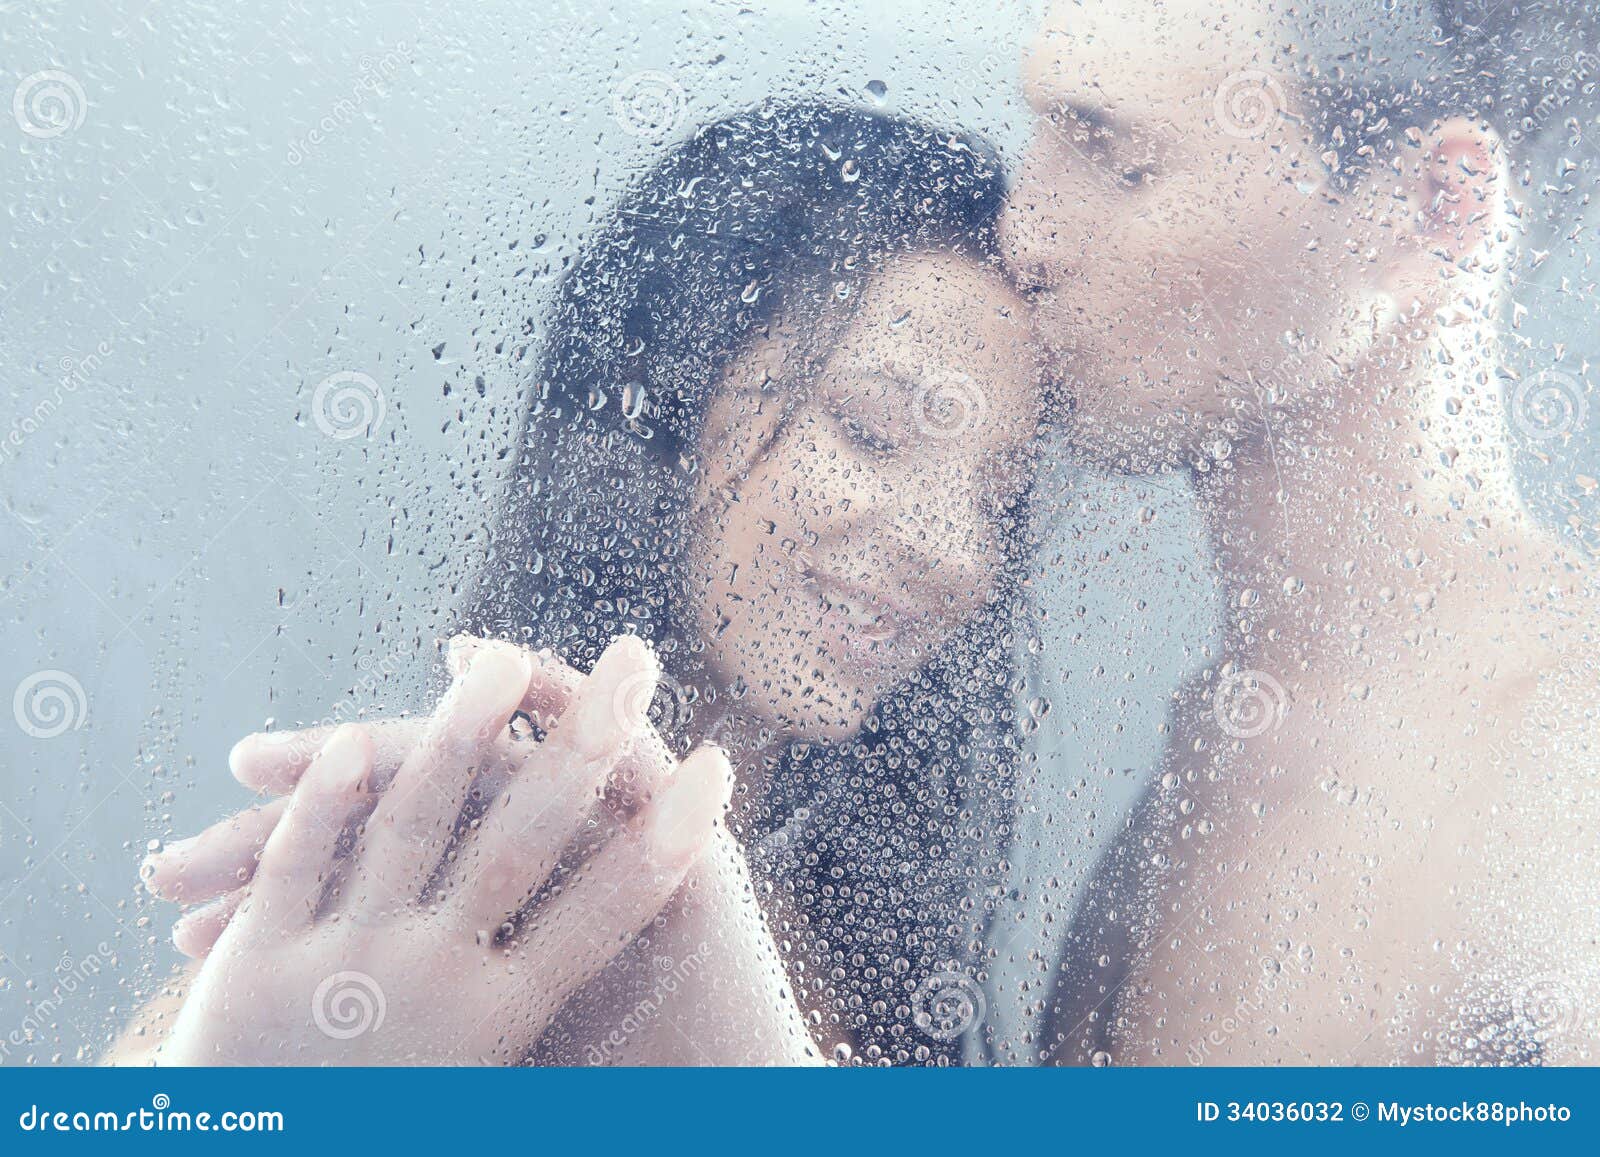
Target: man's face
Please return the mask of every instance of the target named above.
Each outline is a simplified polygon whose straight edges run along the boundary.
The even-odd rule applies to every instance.
[[[1327,365],[1318,355],[1343,329],[1361,249],[1357,208],[1330,197],[1325,168],[1308,133],[1290,118],[1295,79],[1272,47],[1284,39],[1250,2],[1218,5],[1211,0],[1135,0],[1125,5],[1056,3],[1024,61],[1025,92],[1040,121],[1001,221],[1001,241],[1020,283],[1034,292],[1039,335],[1054,371],[1077,396],[1077,436],[1085,451],[1130,468],[1186,460],[1231,416],[1248,422],[1253,411],[1312,388],[1307,367]]]

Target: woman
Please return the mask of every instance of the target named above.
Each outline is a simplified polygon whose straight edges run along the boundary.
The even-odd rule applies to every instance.
[[[282,789],[307,774],[290,802],[261,809],[152,859],[146,876],[157,893],[191,902],[218,899],[179,922],[178,945],[204,960],[194,983],[210,1016],[185,1005],[164,1048],[190,1061],[261,1059],[270,1030],[241,1011],[272,987],[281,1060],[801,1061],[822,1047],[876,1063],[950,1062],[980,1023],[986,892],[999,888],[1017,759],[1007,613],[1015,575],[1030,448],[1043,414],[1023,304],[995,270],[987,238],[1002,193],[997,168],[972,142],[865,113],[799,108],[752,113],[702,130],[639,184],[563,281],[503,520],[483,560],[468,626],[505,642],[456,648],[457,684],[431,722],[241,743],[232,762],[245,783]],[[326,978],[356,971],[382,993],[391,1039],[342,1052],[304,1033],[302,999],[319,967]],[[333,927],[366,969],[263,936],[258,891],[292,912],[298,936]],[[727,834],[711,835],[724,764],[708,738],[727,750],[738,770]],[[420,977],[371,975],[394,953],[427,963]],[[562,662],[521,649],[541,646],[595,672],[585,681]],[[540,726],[508,737],[501,726],[522,709]],[[578,927],[598,910],[603,934]]]

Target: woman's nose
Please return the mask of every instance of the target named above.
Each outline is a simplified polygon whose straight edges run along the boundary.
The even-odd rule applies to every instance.
[[[908,585],[930,584],[958,598],[971,596],[985,585],[996,551],[992,534],[967,502],[969,487],[947,478],[942,492],[932,481],[904,487],[907,492],[920,496],[914,500],[885,502],[874,511],[873,536],[888,556],[887,564],[903,576]]]

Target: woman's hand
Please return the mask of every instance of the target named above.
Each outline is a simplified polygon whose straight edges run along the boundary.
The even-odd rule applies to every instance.
[[[719,829],[706,853],[700,856],[660,920],[619,961],[584,988],[562,1014],[550,1061],[624,1066],[653,1065],[695,1066],[816,1065],[824,1062],[795,998],[783,957],[774,939],[740,848],[731,836]]]
[[[231,774],[244,786],[276,798],[217,822],[195,837],[173,842],[146,858],[140,873],[151,893],[189,908],[174,926],[172,937],[181,953],[198,960],[209,952],[244,896],[266,843],[289,805],[289,795],[337,728],[327,726],[293,731],[251,734],[236,744],[229,756]],[[667,748],[654,729],[643,724],[602,785],[607,810],[591,809],[604,828],[627,815],[662,784],[664,773],[675,765]],[[545,731],[553,728],[584,681],[584,676],[547,652],[524,652],[533,672],[517,712]],[[367,780],[368,795],[374,799],[388,788],[400,767],[425,740],[430,718],[380,720],[363,725],[373,744],[372,771]],[[473,806],[496,797],[524,756],[526,741],[513,734],[520,721],[513,719],[513,727],[500,731],[489,746],[470,794]],[[636,712],[646,711],[657,682],[653,663],[649,663],[621,682],[614,693],[616,710]],[[485,647],[509,646],[459,635],[450,641],[447,662],[452,677],[460,679],[472,657]],[[335,854],[342,858],[350,849],[342,845]]]
[[[479,644],[434,717],[418,725],[386,791],[375,792],[376,749],[396,735],[353,726],[338,728],[300,771],[293,743],[278,747],[277,772],[300,780],[292,798],[152,859],[145,878],[161,893],[222,900],[181,923],[174,939],[207,957],[157,1059],[171,1064],[519,1062],[569,995],[596,974],[663,908],[708,842],[731,785],[727,760],[712,748],[695,752],[675,770],[659,745],[637,742],[658,671],[647,647],[632,638],[615,643],[581,684],[508,644]],[[608,781],[624,762],[638,789],[635,808],[596,850],[584,845]],[[543,743],[506,738],[512,714],[543,702],[558,716]],[[474,817],[473,790],[503,777],[506,785]],[[354,851],[341,859],[336,853],[354,824]],[[241,761],[257,772],[273,760]]]

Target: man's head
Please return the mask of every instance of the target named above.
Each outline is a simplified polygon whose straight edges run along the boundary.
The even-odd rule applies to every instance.
[[[1358,0],[1291,7],[1283,0],[1133,0],[1126,4],[1083,5],[1057,0],[1029,52],[1023,78],[1040,123],[1001,221],[1002,242],[1020,281],[1035,292],[1041,337],[1078,398],[1080,442],[1118,465],[1136,468],[1190,459],[1211,437],[1273,407],[1340,423],[1352,408],[1339,391],[1370,385],[1375,364],[1390,385],[1416,373],[1442,312],[1453,306],[1491,315],[1509,239],[1508,146],[1562,122],[1559,53],[1593,40],[1545,6],[1536,43],[1528,5],[1481,6],[1492,15],[1473,25],[1472,4]],[[1517,69],[1553,81],[1543,90],[1507,79]]]

